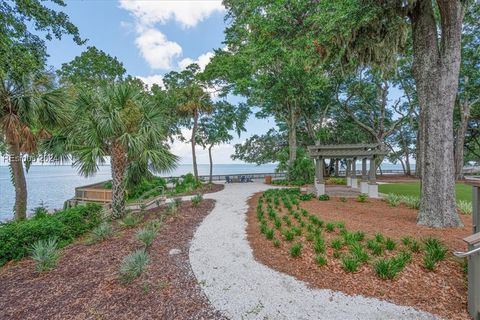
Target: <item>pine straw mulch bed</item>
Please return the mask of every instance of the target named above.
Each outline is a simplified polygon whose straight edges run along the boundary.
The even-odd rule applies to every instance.
[[[467,296],[466,278],[461,261],[452,256],[451,251],[467,249],[461,239],[471,234],[472,223],[471,216],[461,216],[465,227],[458,229],[441,230],[418,226],[416,220],[417,211],[401,205],[393,208],[383,201],[370,199],[365,203],[359,203],[354,198],[343,202],[338,198],[333,198],[329,201],[320,201],[316,199],[309,201],[301,201],[301,207],[318,216],[325,221],[344,221],[348,231],[364,231],[367,238],[374,236],[378,231],[400,243],[400,237],[411,236],[419,240],[429,236],[441,239],[449,249],[446,260],[439,262],[435,271],[429,271],[424,268],[422,262],[422,253],[413,253],[413,261],[393,280],[381,280],[370,265],[363,265],[356,273],[347,273],[342,269],[340,260],[332,257],[333,250],[328,244],[331,238],[327,238],[327,249],[328,264],[320,268],[314,261],[315,255],[311,244],[306,241],[304,233],[301,237],[304,247],[300,257],[294,258],[290,256],[289,248],[297,239],[292,243],[285,242],[279,234],[274,235],[277,239],[281,239],[281,245],[278,249],[261,233],[256,213],[256,204],[262,193],[258,193],[249,200],[249,205],[247,235],[256,259],[269,267],[291,275],[315,287],[332,289],[351,295],[359,295],[378,298],[401,305],[405,305],[436,314],[447,319],[470,319],[466,310]],[[329,237],[339,236],[337,230]]]
[[[189,202],[183,202],[176,215],[165,218],[164,223],[149,251],[150,261],[146,271],[138,278],[128,285],[121,284],[117,274],[123,257],[141,246],[135,238],[135,231],[142,226],[126,229],[117,229],[113,237],[103,242],[88,246],[80,240],[62,250],[61,257],[56,268],[44,273],[36,273],[32,259],[25,259],[17,263],[11,263],[0,270],[0,319],[164,319],[223,319],[223,317],[211,307],[193,275],[188,258],[189,244],[198,225],[214,206],[214,200],[204,200],[198,208],[193,208]],[[147,212],[147,219],[158,218],[163,212],[161,208]],[[169,256],[169,251],[174,248],[182,250],[180,254]]]

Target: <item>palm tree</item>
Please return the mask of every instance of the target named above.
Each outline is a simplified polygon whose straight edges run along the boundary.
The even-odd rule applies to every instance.
[[[133,83],[126,81],[116,83],[93,89],[85,89],[79,94],[76,104],[76,113],[78,117],[69,130],[68,147],[74,158],[74,166],[78,167],[81,174],[87,176],[93,175],[98,169],[98,165],[106,161],[105,157],[110,156],[112,179],[112,213],[114,218],[120,217],[124,213],[127,177],[143,175],[150,171],[155,172],[166,172],[176,167],[177,157],[170,152],[165,142],[167,134],[159,106],[156,106],[143,90]]]
[[[37,153],[41,140],[49,136],[52,129],[63,123],[67,123],[69,115],[65,102],[65,96],[61,90],[52,88],[51,80],[48,76],[34,77],[25,77],[20,80],[13,80],[6,76],[0,76],[0,127],[3,143],[7,150],[10,160],[9,164],[15,191],[15,204],[14,211],[16,220],[26,219],[27,199],[27,187],[22,157],[25,153],[31,155]]]

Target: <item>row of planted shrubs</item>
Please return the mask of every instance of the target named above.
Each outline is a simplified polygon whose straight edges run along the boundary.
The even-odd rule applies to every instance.
[[[401,195],[390,193],[385,196],[385,200],[391,207],[396,207],[403,203],[408,207],[414,209],[420,209],[420,198],[415,196]],[[473,210],[472,202],[464,200],[458,200],[456,203],[457,208],[462,214],[471,215]]]
[[[39,240],[56,239],[59,247],[63,247],[72,242],[74,239],[98,226],[101,221],[101,206],[96,204],[88,204],[85,206],[79,206],[61,211],[53,214],[49,214],[44,210],[37,210],[37,212],[31,219],[19,221],[13,221],[0,224],[0,267],[11,260],[17,260],[21,259],[29,254],[33,244]]]
[[[305,245],[311,242],[315,255],[314,260],[317,265],[322,266],[328,264],[327,247],[331,247],[333,259],[340,259],[342,268],[347,272],[356,272],[362,264],[369,263],[377,275],[383,279],[392,279],[406,267],[413,259],[413,254],[423,252],[423,266],[428,270],[434,270],[439,262],[445,259],[448,250],[438,239],[427,238],[420,242],[410,237],[401,238],[401,245],[391,238],[387,238],[378,232],[372,239],[366,239],[365,233],[361,231],[352,232],[347,230],[344,222],[325,222],[315,215],[300,207],[300,201],[308,201],[314,197],[310,194],[301,194],[299,188],[267,190],[259,200],[257,206],[257,217],[260,223],[260,231],[267,239],[272,241],[274,247],[281,247],[281,239],[293,244],[289,247],[289,252],[292,257],[297,257],[301,255]],[[328,241],[324,234],[336,235]],[[357,201],[366,202],[366,197],[358,197]],[[330,198],[319,196],[320,200],[327,200]]]

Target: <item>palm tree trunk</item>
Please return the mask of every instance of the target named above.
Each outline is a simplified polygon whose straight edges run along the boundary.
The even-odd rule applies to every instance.
[[[18,220],[26,219],[27,201],[27,188],[25,175],[23,167],[23,164],[18,143],[11,143],[10,146],[10,165],[12,176],[12,181],[14,185],[15,191],[15,205],[14,209],[15,213],[15,219]]]
[[[194,175],[197,180],[198,178],[198,172],[196,156],[195,148],[196,144],[196,134],[198,126],[198,110],[194,110],[194,122],[192,130],[191,140],[192,158]]]
[[[114,218],[118,218],[122,216],[124,212],[125,208],[125,177],[127,165],[127,160],[126,151],[124,147],[118,142],[113,142],[111,150],[111,160],[112,182],[112,214]]]
[[[210,164],[209,171],[209,182],[211,185],[212,181],[213,165],[212,153],[211,152],[213,145],[214,144],[211,144],[208,149],[209,155],[209,166]]]

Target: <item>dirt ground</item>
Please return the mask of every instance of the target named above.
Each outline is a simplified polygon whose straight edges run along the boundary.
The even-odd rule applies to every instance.
[[[417,211],[403,206],[392,208],[385,201],[369,199],[366,203],[357,202],[353,197],[344,202],[337,198],[333,198],[329,201],[314,200],[301,202],[301,206],[326,222],[333,221],[344,221],[348,231],[364,231],[367,239],[372,237],[378,232],[397,241],[397,246],[401,246],[400,239],[405,236],[411,236],[419,240],[429,236],[441,239],[449,249],[446,260],[439,262],[435,271],[428,271],[423,266],[421,253],[414,253],[412,262],[393,280],[382,280],[375,273],[371,265],[363,264],[356,273],[347,273],[342,269],[340,259],[334,259],[332,248],[328,245],[331,239],[338,236],[338,230],[332,233],[323,233],[327,244],[326,254],[328,261],[326,266],[320,267],[314,262],[315,255],[312,244],[305,239],[305,233],[301,237],[304,248],[300,257],[292,258],[289,253],[290,243],[284,241],[279,231],[275,230],[277,239],[282,239],[280,248],[275,248],[270,240],[260,233],[258,220],[256,216],[256,205],[260,194],[256,194],[250,201],[247,234],[256,259],[269,267],[291,275],[315,287],[332,289],[351,295],[360,295],[382,299],[401,305],[405,305],[436,314],[447,319],[470,319],[466,309],[467,297],[466,276],[461,262],[450,253],[454,250],[463,250],[467,248],[461,239],[471,234],[472,223],[471,216],[461,216],[465,228],[445,230],[435,229],[416,225]]]
[[[198,225],[214,206],[214,200],[203,200],[199,207],[193,208],[188,201],[182,204],[176,215],[168,217],[149,251],[150,262],[146,271],[138,278],[128,285],[121,284],[118,278],[118,271],[123,257],[142,246],[135,238],[135,231],[142,226],[126,229],[117,228],[114,237],[93,245],[84,245],[84,240],[80,240],[62,250],[62,254],[57,267],[50,271],[42,273],[35,272],[33,260],[27,258],[19,262],[9,264],[0,269],[0,319],[164,319],[224,319],[209,304],[194,276],[188,260],[189,243]],[[157,218],[164,213],[162,209],[148,212],[147,219]],[[169,254],[170,249],[179,249],[182,253],[174,255]]]

